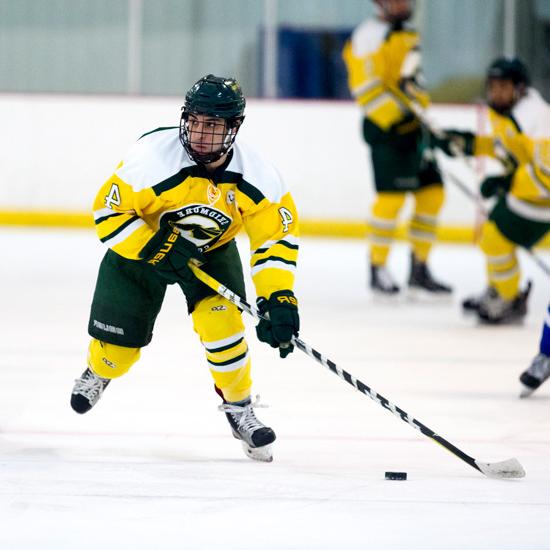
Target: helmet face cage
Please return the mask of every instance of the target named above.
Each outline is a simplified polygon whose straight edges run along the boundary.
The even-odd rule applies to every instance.
[[[197,162],[204,164],[208,164],[219,159],[230,150],[234,142],[243,117],[239,119],[234,118],[228,119],[220,117],[207,117],[214,119],[210,124],[204,122],[200,131],[190,129],[190,118],[193,122],[194,116],[203,114],[195,111],[190,111],[183,107],[180,122],[180,140],[190,157]],[[209,150],[202,152],[196,148],[199,146],[206,146]],[[218,121],[223,122],[223,126],[215,123]]]
[[[244,119],[245,98],[239,85],[234,79],[217,77],[213,75],[207,75],[199,80],[187,93],[180,121],[180,140],[190,157],[197,162],[206,164],[217,161],[230,150],[235,140],[238,130]],[[193,128],[195,121],[200,123],[197,128]]]
[[[530,80],[527,68],[518,58],[511,58],[501,57],[492,62],[487,71],[486,83],[487,103],[494,110],[502,114],[509,113],[516,103],[525,93],[526,88],[529,86]],[[514,92],[508,101],[504,101],[500,97],[498,102],[490,95],[489,90],[490,83],[494,81],[509,82],[513,85]]]

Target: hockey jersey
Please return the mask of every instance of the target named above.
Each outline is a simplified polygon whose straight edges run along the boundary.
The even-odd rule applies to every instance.
[[[477,136],[475,144],[475,154],[486,155],[502,159],[510,157],[517,165],[510,190],[506,197],[507,207],[524,218],[550,223],[550,107],[535,89],[529,88],[526,95],[516,103],[510,115],[502,115],[491,109],[488,111],[493,133],[489,136]]]
[[[351,93],[362,109],[364,116],[385,132],[410,113],[404,101],[400,100],[402,93],[400,87],[405,81],[409,87],[407,93],[414,89],[413,98],[425,108],[429,103],[429,96],[421,87],[421,57],[419,43],[419,34],[414,30],[402,25],[395,26],[376,18],[364,20],[353,32],[350,39],[346,43],[342,54],[348,71],[348,85]]]
[[[113,174],[102,186],[94,202],[94,218],[99,239],[118,254],[128,259],[137,260],[144,246],[160,228],[169,224],[178,227],[181,234],[206,254],[232,240],[243,226],[248,235],[251,247],[250,263],[252,276],[258,296],[268,297],[277,290],[292,289],[298,253],[298,217],[292,197],[276,169],[259,155],[237,139],[230,154],[230,161],[212,174],[191,159],[179,141],[179,128],[160,128],[142,136],[134,145]]]

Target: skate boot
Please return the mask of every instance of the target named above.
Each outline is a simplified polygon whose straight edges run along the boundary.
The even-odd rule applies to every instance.
[[[526,288],[522,291],[514,298],[510,300],[505,300],[495,291],[485,296],[478,306],[477,313],[480,321],[489,324],[512,324],[521,322],[527,313],[527,300],[532,286],[530,280]]]
[[[397,294],[400,290],[399,286],[395,283],[386,267],[384,266],[379,266],[371,265],[370,268],[371,272],[370,283],[370,287],[373,292],[383,295],[388,295],[388,296]]]
[[[488,296],[492,296],[496,295],[496,291],[493,287],[488,287],[481,295],[471,296],[463,300],[462,304],[462,308],[465,313],[474,313],[478,311],[480,303],[485,300]]]
[[[410,290],[421,290],[432,295],[448,296],[453,291],[451,287],[434,279],[426,263],[419,261],[412,253],[411,258],[411,270],[408,285]]]
[[[522,373],[520,377],[520,381],[523,387],[520,394],[520,398],[528,397],[532,393],[547,379],[550,377],[550,357],[540,352],[533,360],[529,368]]]
[[[237,402],[225,402],[218,408],[225,413],[235,438],[241,441],[244,452],[249,458],[260,461],[267,462],[271,462],[273,459],[271,447],[276,438],[274,431],[270,428],[262,424],[256,417],[253,408],[265,406],[259,404],[259,395],[253,403],[250,398]]]
[[[72,391],[71,400],[71,406],[76,413],[83,414],[89,411],[97,402],[100,398],[104,390],[111,380],[99,377],[88,368],[86,368],[81,377],[75,380],[75,384]]]

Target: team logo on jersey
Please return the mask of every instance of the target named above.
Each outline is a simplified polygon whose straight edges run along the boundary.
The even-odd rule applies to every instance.
[[[214,205],[218,200],[221,196],[221,190],[211,183],[209,183],[207,190],[207,197],[210,205]]]
[[[226,196],[226,201],[228,205],[231,205],[235,203],[235,192],[232,190],[228,190]]]
[[[202,204],[193,204],[174,211],[168,211],[162,214],[160,221],[161,226],[168,224],[177,228],[182,236],[194,244],[202,251],[206,251],[219,240],[231,225],[232,220],[228,215],[221,211],[210,206]]]

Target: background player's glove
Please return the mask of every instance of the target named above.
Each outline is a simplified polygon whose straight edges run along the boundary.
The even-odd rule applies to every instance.
[[[298,302],[291,290],[281,290],[273,293],[268,300],[264,298],[258,298],[257,302],[258,308],[261,314],[266,315],[269,319],[261,319],[256,327],[257,335],[259,340],[267,343],[272,347],[279,348],[280,357],[284,358],[293,351],[294,347],[290,342],[293,335],[297,337],[299,330]]]
[[[508,192],[512,184],[513,174],[510,174],[502,176],[493,176],[485,178],[481,184],[480,189],[481,195],[485,198],[489,198],[498,194],[500,195],[504,194]]]
[[[469,131],[449,130],[443,130],[444,135],[440,137],[434,136],[434,145],[443,151],[446,155],[454,157],[459,154],[470,156],[474,154],[475,142],[475,134]]]
[[[195,259],[200,263],[204,263],[206,260],[204,256],[195,245],[181,235],[178,229],[170,226],[161,229],[154,235],[141,251],[140,256],[146,263],[154,267],[159,275],[171,283],[180,282],[189,282],[194,281],[195,277],[187,265],[190,259]]]

